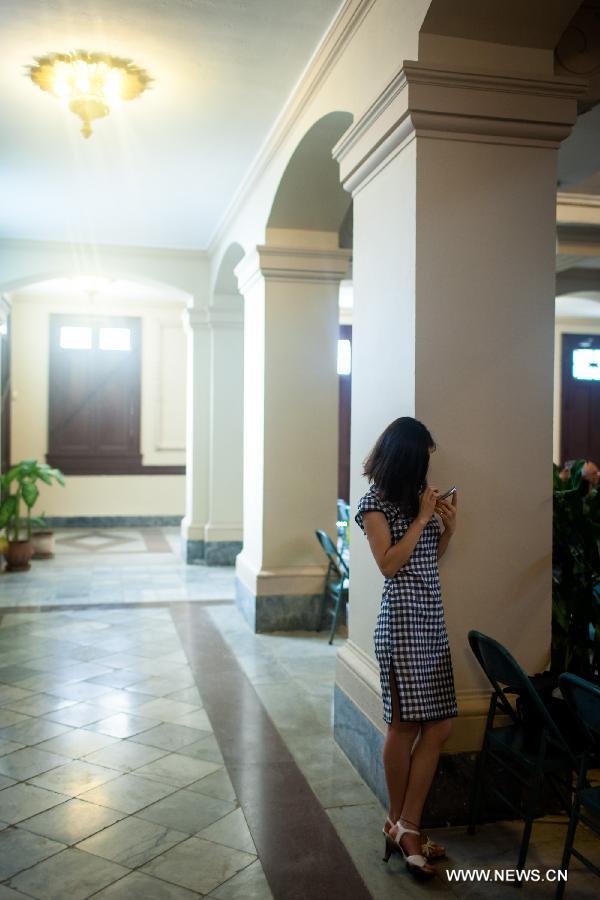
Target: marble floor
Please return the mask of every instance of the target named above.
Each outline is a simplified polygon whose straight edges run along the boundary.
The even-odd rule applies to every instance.
[[[77,900],[92,897],[120,900],[190,900],[204,896],[224,900],[383,900],[435,893],[474,898],[505,896],[510,884],[452,883],[447,872],[461,868],[508,869],[515,865],[520,825],[514,821],[484,826],[471,838],[460,828],[437,829],[430,833],[448,846],[449,858],[438,864],[439,877],[427,884],[414,881],[396,856],[386,867],[381,861],[383,809],[332,739],[332,694],[336,647],[317,634],[253,635],[233,603],[233,570],[181,565],[176,554],[176,536],[164,529],[163,541],[132,532],[130,541],[114,544],[125,533],[106,530],[91,550],[80,538],[58,543],[56,559],[35,563],[29,573],[0,576],[0,899]],[[549,817],[535,824],[528,868],[558,868],[565,831],[564,817]],[[568,900],[597,896],[599,882],[574,861],[566,892]],[[553,897],[554,886],[542,881],[521,887],[525,897]],[[600,843],[582,829],[579,844],[598,860]]]

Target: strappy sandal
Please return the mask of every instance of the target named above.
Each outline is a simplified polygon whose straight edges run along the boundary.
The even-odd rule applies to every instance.
[[[436,860],[445,858],[446,854],[446,848],[434,842],[425,834],[421,833],[422,838],[421,853],[428,860]],[[386,822],[390,829],[395,826],[393,822],[387,817]],[[383,833],[387,835],[387,832],[384,825]]]
[[[399,820],[395,825],[396,832],[394,836],[384,830],[383,831],[386,843],[383,861],[387,863],[391,855],[395,852],[401,854],[405,860],[407,868],[413,876],[425,879],[433,877],[436,873],[422,854],[407,854],[400,842],[404,834],[411,834],[420,835],[420,832],[404,827]]]

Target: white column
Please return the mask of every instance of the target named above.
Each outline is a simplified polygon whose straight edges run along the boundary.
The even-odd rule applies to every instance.
[[[316,627],[325,566],[323,554],[314,535],[317,527],[336,533],[338,392],[336,365],[339,282],[348,270],[349,250],[316,249],[258,246],[235,270],[244,301],[244,546],[236,564],[238,604],[257,631]]]
[[[210,340],[210,424],[209,447],[209,519],[205,527],[205,560],[208,565],[233,565],[242,545],[243,396],[243,302],[241,297],[218,295],[209,310]]]
[[[406,63],[363,117],[356,122],[335,148],[344,185],[354,196],[354,276],[351,497],[353,509],[367,486],[361,474],[362,462],[382,429],[399,415],[417,416],[431,429],[438,448],[432,459],[431,481],[442,489],[458,485],[461,524],[440,569],[454,667],[460,714],[448,752],[471,751],[478,747],[489,690],[467,645],[467,630],[477,628],[504,643],[531,673],[544,669],[549,656],[551,615],[552,411],[556,171],[558,146],[575,120],[577,83],[564,79],[464,73]],[[363,536],[354,525],[351,541],[350,639],[338,659],[335,724],[337,739],[373,786],[383,794],[383,773],[377,769],[383,722],[372,636],[383,584]]]
[[[184,325],[186,329],[188,343],[187,358],[187,417],[186,440],[186,511],[181,527],[183,559],[189,563],[203,562],[205,553],[205,528],[208,520],[209,504],[208,479],[209,473],[210,350],[210,340],[208,307],[191,307],[184,312]]]

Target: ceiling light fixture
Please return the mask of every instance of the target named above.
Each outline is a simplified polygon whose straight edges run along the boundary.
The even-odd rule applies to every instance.
[[[80,50],[67,53],[54,53],[36,58],[35,65],[28,67],[27,74],[38,87],[62,101],[64,105],[82,120],[81,134],[87,139],[92,133],[92,121],[109,115],[110,109],[122,101],[135,99],[148,87],[153,80],[145,70],[137,66],[130,60],[103,54]]]

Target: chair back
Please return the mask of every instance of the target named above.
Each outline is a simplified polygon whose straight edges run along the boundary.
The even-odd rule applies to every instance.
[[[571,752],[562,735],[527,674],[505,647],[493,639],[472,629],[467,635],[472,650],[493,688],[502,711],[508,715],[514,724],[521,726],[525,724],[520,713],[515,709],[508,698],[507,693],[516,693],[524,701],[528,716],[532,716],[538,726],[545,731],[569,756]]]
[[[349,521],[350,508],[348,503],[342,499],[338,498],[337,503],[337,512],[338,520],[345,523]]]
[[[345,578],[349,578],[349,571],[346,563],[338,551],[335,545],[327,533],[321,529],[317,529],[315,533],[317,538],[329,560],[330,564],[334,566],[341,576]]]
[[[570,673],[565,673],[559,676],[559,684],[560,690],[589,742],[590,749],[596,752],[600,749],[600,687],[580,677]]]

